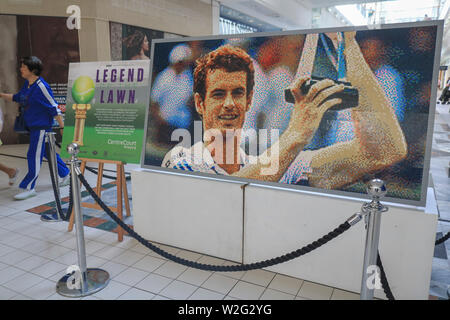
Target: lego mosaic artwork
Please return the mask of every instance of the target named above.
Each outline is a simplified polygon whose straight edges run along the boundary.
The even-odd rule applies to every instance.
[[[387,184],[389,201],[424,206],[429,166],[432,121],[435,105],[435,92],[442,27],[439,22],[423,22],[392,26],[371,30],[344,29],[289,32],[274,35],[250,34],[233,37],[185,38],[153,41],[151,56],[152,71],[150,107],[147,113],[146,126],[147,133],[141,165],[149,168],[207,176],[218,175],[222,178],[366,198],[366,182],[373,178],[383,179]]]

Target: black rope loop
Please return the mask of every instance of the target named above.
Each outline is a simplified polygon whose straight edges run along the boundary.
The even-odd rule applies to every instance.
[[[61,200],[58,195],[56,183],[55,179],[55,175],[58,173],[54,173],[53,168],[53,160],[50,154],[50,149],[48,141],[47,144],[47,156],[50,174],[55,201],[57,207],[57,211],[59,212],[61,217],[64,221],[68,221],[70,218],[72,207],[73,202],[72,201],[72,186],[70,182],[69,199],[69,208],[66,214],[63,212],[61,204]],[[70,181],[72,181],[72,176],[70,176]]]
[[[78,172],[78,177],[86,189],[89,193],[105,212],[112,219],[132,237],[146,247],[165,258],[186,266],[209,271],[227,272],[230,271],[245,271],[263,268],[288,261],[299,257],[319,247],[347,231],[352,226],[346,221],[327,235],[316,241],[302,248],[279,257],[266,260],[255,263],[228,266],[204,264],[183,259],[169,253],[154,245],[147,240],[143,238],[116,216],[97,195],[90,186],[82,174]]]
[[[98,171],[93,168],[86,166],[85,168],[89,171],[97,175],[98,175]],[[116,180],[117,178],[117,176],[111,176],[103,174],[102,173],[102,177],[109,179]],[[132,176],[128,175],[125,177],[125,181],[126,179],[127,181],[131,179],[131,177]]]
[[[377,254],[377,266],[379,267],[380,271],[380,278],[383,290],[385,292],[386,296],[389,300],[395,300],[395,298],[392,292],[390,287],[384,270],[379,252]]]
[[[435,243],[435,245],[438,245],[444,242],[450,238],[450,233],[449,231],[446,235],[441,238],[436,240]]]

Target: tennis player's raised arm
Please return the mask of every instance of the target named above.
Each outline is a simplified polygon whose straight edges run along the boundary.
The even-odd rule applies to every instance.
[[[341,143],[316,151],[311,164],[313,173],[309,175],[310,185],[323,188],[336,188],[353,183],[365,174],[386,168],[404,159],[407,154],[407,146],[405,138],[394,111],[385,94],[363,56],[355,37],[355,32],[345,32],[345,53],[347,68],[347,77],[351,84],[359,90],[359,106],[351,110],[355,129],[355,137],[352,141]]]

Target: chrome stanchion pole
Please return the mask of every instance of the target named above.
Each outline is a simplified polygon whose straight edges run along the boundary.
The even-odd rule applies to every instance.
[[[77,242],[78,260],[79,266],[70,266],[67,274],[60,279],[57,284],[56,289],[59,294],[69,297],[80,297],[90,295],[99,291],[106,287],[110,279],[108,272],[97,268],[86,268],[86,258],[84,237],[83,222],[81,208],[81,200],[80,185],[78,177],[80,173],[79,166],[80,162],[77,158],[79,148],[77,144],[72,143],[67,147],[67,151],[72,155],[70,166],[72,177],[73,206],[76,229]]]
[[[389,209],[382,205],[379,200],[384,197],[387,191],[384,182],[378,178],[371,180],[367,189],[368,194],[372,196],[372,201],[363,205],[362,211],[365,216],[366,228],[366,239],[361,287],[361,291],[360,300],[372,300],[374,296],[374,291],[377,287],[377,284],[381,285],[380,276],[377,265],[377,259],[381,218],[381,213],[385,212]],[[371,282],[375,279],[375,284]]]
[[[55,143],[55,132],[47,132],[45,133],[49,148],[48,149],[48,156],[51,163],[52,169],[51,173],[55,182],[56,196],[55,201],[60,201],[61,198],[60,195],[58,176],[57,165],[57,161]],[[53,215],[43,214],[41,217],[41,221],[48,222],[59,222],[64,220],[61,217],[61,213],[58,206],[56,204],[56,216],[52,214]]]

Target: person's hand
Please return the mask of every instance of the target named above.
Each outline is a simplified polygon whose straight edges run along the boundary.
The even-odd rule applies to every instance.
[[[304,96],[301,92],[301,87],[310,77],[301,77],[294,81],[289,87],[295,99],[294,109],[292,112],[288,130],[294,134],[299,135],[298,138],[308,141],[312,138],[315,132],[319,126],[323,116],[328,109],[342,102],[341,99],[335,98],[327,100],[328,97],[335,93],[342,91],[345,87],[341,84],[337,85],[333,80],[329,79],[322,80],[314,84]]]
[[[63,136],[64,127],[63,127],[59,129],[60,131],[60,135]]]

